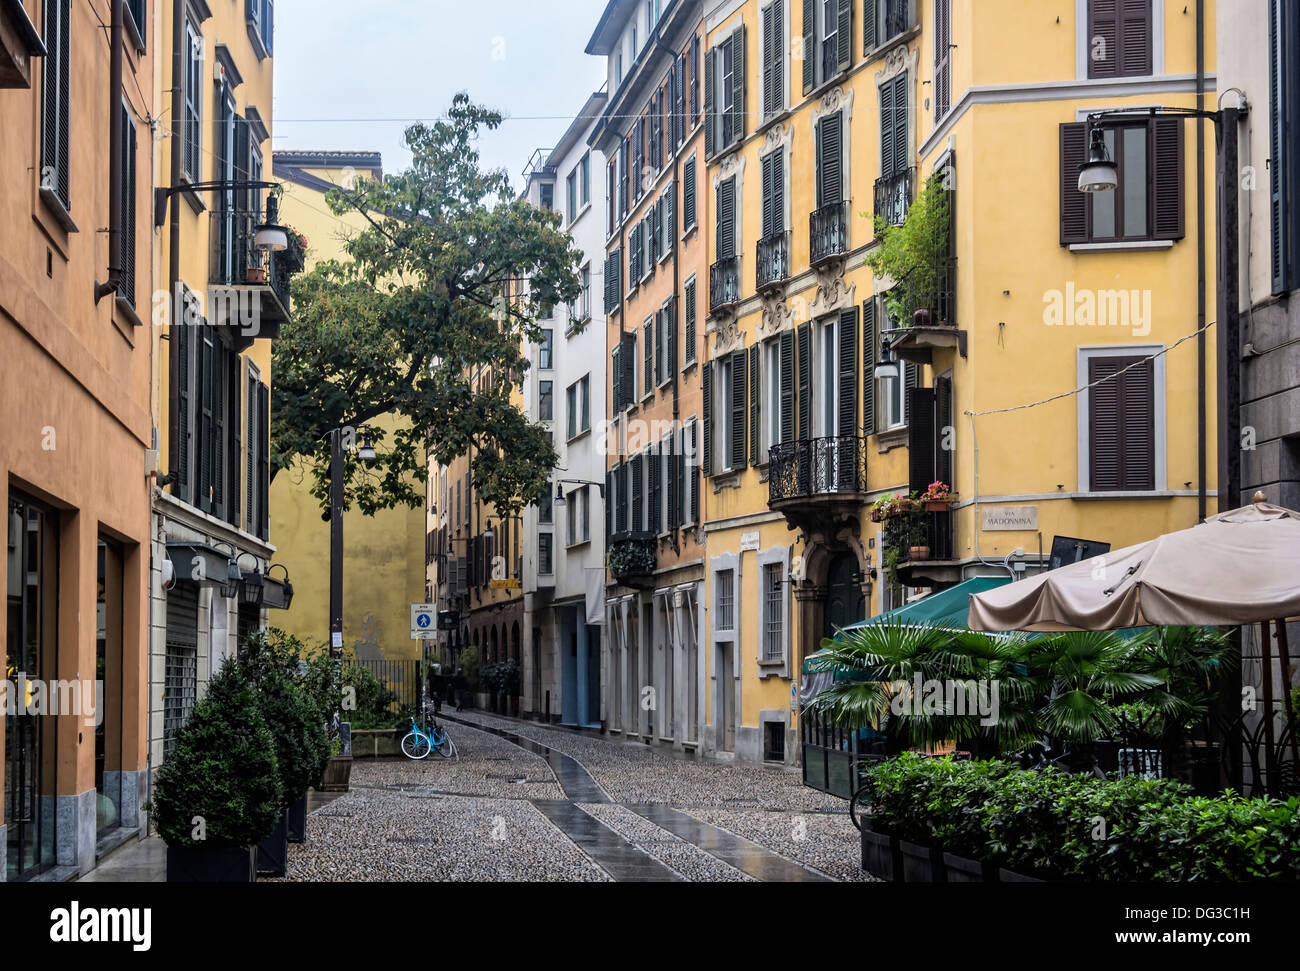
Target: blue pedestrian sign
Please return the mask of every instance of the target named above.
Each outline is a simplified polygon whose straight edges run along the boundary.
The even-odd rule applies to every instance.
[[[435,604],[413,603],[411,607],[411,640],[433,640],[437,638],[437,613]]]

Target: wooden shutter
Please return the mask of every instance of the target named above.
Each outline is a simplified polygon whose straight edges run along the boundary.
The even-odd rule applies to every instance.
[[[894,130],[892,140],[893,155],[891,169],[894,174],[902,173],[909,168],[909,155],[908,124],[911,111],[911,101],[908,88],[909,74],[905,72],[893,80],[894,93],[893,98],[895,112],[891,120]]]
[[[70,0],[44,0],[43,34],[47,50],[42,67],[42,119],[41,172],[37,173],[40,186],[53,192],[65,208],[70,211],[69,133],[70,129]]]
[[[811,438],[812,424],[812,372],[811,349],[811,323],[807,322],[799,325],[796,332],[798,380],[798,439],[805,441]]]
[[[859,376],[857,356],[859,313],[857,307],[841,309],[838,325],[839,375],[837,428],[835,435],[840,436],[854,436],[858,425],[857,420]]]
[[[258,443],[258,481],[260,520],[258,535],[264,540],[269,540],[269,482],[270,398],[268,385],[258,382],[258,412],[260,436]]]
[[[733,31],[732,41],[733,55],[733,72],[732,77],[733,91],[731,135],[733,143],[743,139],[746,129],[746,81],[745,72],[746,28],[743,23]]]
[[[713,376],[713,362],[705,362],[702,366],[701,382],[702,392],[702,421],[704,429],[702,452],[700,458],[704,476],[712,475]]]
[[[935,122],[939,121],[948,113],[951,103],[951,0],[935,0],[935,45],[934,94]]]
[[[1151,122],[1151,147],[1148,171],[1152,173],[1154,209],[1152,229],[1157,239],[1182,239],[1185,234],[1184,203],[1184,124],[1181,118],[1157,118]]]
[[[1090,78],[1112,77],[1116,75],[1119,40],[1118,0],[1088,0],[1088,20],[1087,53],[1089,67],[1088,74]]]
[[[762,382],[760,375],[760,346],[756,344],[749,349],[749,388],[750,410],[750,465],[758,466],[762,462],[761,401]]]
[[[911,491],[924,492],[935,479],[935,397],[933,389],[921,388],[912,388],[907,391],[906,403],[909,426],[909,487]]]
[[[226,519],[238,528],[242,511],[241,494],[242,472],[242,445],[241,430],[243,426],[241,406],[242,376],[243,361],[239,356],[231,353],[227,375],[227,436],[227,474]]]
[[[662,310],[665,316],[667,339],[667,366],[668,372],[664,380],[674,379],[679,367],[677,334],[678,324],[676,311],[677,297],[673,295]]]
[[[1273,294],[1281,294],[1291,289],[1290,252],[1291,233],[1289,216],[1291,160],[1286,146],[1289,104],[1300,96],[1300,91],[1292,90],[1288,62],[1296,57],[1294,52],[1285,52],[1282,41],[1284,34],[1282,0],[1269,0],[1269,79],[1271,96],[1269,105],[1270,151],[1269,177],[1271,236],[1271,288]]]
[[[1089,360],[1089,426],[1090,488],[1094,491],[1141,491],[1155,489],[1154,378],[1154,367],[1150,360],[1136,357],[1094,357]]]
[[[706,51],[704,58],[705,71],[704,98],[704,111],[705,145],[706,157],[712,157],[716,150],[715,83],[716,68],[715,61],[717,48]]]
[[[864,58],[879,45],[878,34],[878,0],[864,0],[863,17],[863,50]]]
[[[803,0],[802,25],[802,72],[803,92],[806,96],[815,87],[816,69],[815,0]]]
[[[1152,74],[1152,0],[1119,0],[1118,42],[1116,74],[1128,77]]]
[[[649,485],[647,527],[651,533],[658,534],[662,529],[662,490],[663,454],[663,446],[661,442],[648,453],[648,465]]]
[[[736,179],[734,175],[719,184],[717,192],[718,225],[716,245],[718,260],[726,260],[735,256],[735,199]]]
[[[875,299],[864,300],[862,307],[863,329],[862,339],[863,351],[863,377],[862,381],[863,403],[862,412],[864,437],[876,432],[875,373],[876,327]]]
[[[617,414],[622,410],[623,402],[621,355],[621,341],[619,346],[614,347],[611,353],[611,404],[613,413]]]
[[[635,404],[635,361],[636,337],[634,332],[622,334],[622,352],[621,356],[624,408],[629,407]]]
[[[228,386],[228,353],[225,344],[214,332],[214,346],[210,362],[212,371],[210,377],[212,396],[213,429],[212,452],[212,512],[219,518],[225,519],[225,489],[227,474],[225,459],[226,455],[227,433],[225,402],[225,393]]]
[[[174,320],[169,332],[176,345],[177,374],[173,376],[173,386],[177,399],[177,426],[172,430],[177,439],[178,466],[174,471],[177,477],[175,493],[179,499],[191,502],[191,422],[190,413],[192,397],[191,388],[191,328],[184,318],[186,300],[183,295],[180,300],[175,301],[178,319]]]
[[[774,198],[773,172],[774,166],[774,160],[779,151],[779,150],[761,158],[761,187],[762,199],[761,222],[761,235],[765,240],[773,235],[775,222],[773,210]]]
[[[696,340],[697,298],[697,282],[693,279],[687,283],[685,290],[684,311],[684,361],[695,361],[697,355]]]
[[[777,97],[775,90],[776,65],[780,59],[780,52],[776,42],[776,3],[774,2],[762,10],[761,41],[763,50],[762,69],[762,109],[765,118],[777,110]]]
[[[737,350],[731,356],[731,368],[732,376],[728,417],[730,424],[730,446],[729,465],[731,469],[741,469],[745,467],[747,454],[746,441],[746,418],[747,396],[746,370],[747,356],[743,350]]]
[[[670,182],[663,200],[664,206],[664,214],[662,222],[662,228],[663,234],[661,246],[661,252],[666,255],[673,251],[675,243],[676,231],[676,182]]]
[[[1083,123],[1065,123],[1060,126],[1060,243],[1062,247],[1089,241],[1089,196],[1078,189],[1080,167],[1087,157],[1087,125]]]
[[[127,108],[124,104],[121,109],[123,142],[122,149],[122,214],[119,260],[120,271],[118,292],[133,308],[136,303],[136,200],[137,144],[136,131]]]
[[[682,188],[683,196],[683,229],[688,229],[696,224],[696,162],[693,155],[685,164],[683,170],[683,184]]]
[[[630,466],[630,508],[628,529],[632,532],[641,532],[644,528],[644,523],[642,506],[644,485],[643,472],[644,461],[642,453],[631,457]]]
[[[837,68],[839,72],[847,71],[851,66],[853,61],[852,28],[852,10],[854,0],[838,0],[837,21]]]
[[[936,415],[936,431],[935,451],[936,479],[954,487],[954,449],[944,447],[948,444],[955,444],[953,385],[951,378],[947,377],[935,378],[934,387]]]
[[[650,393],[655,386],[655,331],[658,316],[657,313],[643,324],[643,395]]]
[[[679,454],[676,445],[676,431],[674,431],[663,442],[665,487],[667,493],[666,500],[667,510],[665,529],[670,530],[681,526],[680,491],[678,464]]]
[[[701,471],[691,467],[689,471],[690,511],[690,522],[694,525],[700,524],[700,481]],[[691,456],[700,456],[699,423],[692,418],[690,425]]]
[[[895,84],[890,81],[880,86],[881,116],[881,179],[887,179],[893,176],[895,155],[894,140],[896,127],[894,120],[898,109],[895,103]]]
[[[212,503],[213,449],[213,396],[211,384],[213,369],[212,360],[215,352],[214,343],[216,338],[211,327],[205,324],[198,331],[197,399],[198,409],[197,462],[198,466],[197,489],[197,507],[206,512],[211,511]]]
[[[782,443],[791,443],[795,436],[795,337],[793,331],[785,330],[779,336],[779,366],[780,434]]]
[[[816,177],[818,209],[843,202],[842,163],[842,112],[836,112],[819,120],[817,131]]]
[[[246,450],[245,503],[246,507],[245,530],[255,535],[260,517],[256,479],[258,459],[258,409],[257,404],[259,383],[250,371],[247,380],[246,433]],[[468,521],[468,487],[466,493],[467,500],[466,517]]]

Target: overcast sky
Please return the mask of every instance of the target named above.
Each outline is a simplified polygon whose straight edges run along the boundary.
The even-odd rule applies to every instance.
[[[484,137],[480,147],[485,165],[507,168],[516,192],[522,185],[520,174],[535,148],[554,146],[589,95],[604,83],[605,60],[583,53],[606,2],[600,0],[278,0],[275,13],[274,150],[382,151],[385,171],[396,172],[410,163],[401,135],[412,119],[433,120],[444,112],[456,91],[465,90],[475,102],[500,110],[507,118],[500,129]]]

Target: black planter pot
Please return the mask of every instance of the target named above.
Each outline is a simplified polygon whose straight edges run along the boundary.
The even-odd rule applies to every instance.
[[[288,839],[287,810],[283,807],[277,816],[275,825],[271,833],[257,845],[257,874],[281,877],[286,874],[288,857]]]
[[[998,881],[998,867],[950,853],[944,852],[942,858],[947,883],[989,883]]]
[[[899,849],[901,856],[903,882],[911,883],[944,883],[945,875],[941,850],[899,840]]]
[[[292,843],[304,843],[306,838],[307,798],[305,793],[288,807],[287,826],[288,841]]]
[[[868,823],[864,822],[861,832],[862,844],[862,868],[873,876],[886,881],[900,881],[902,877],[902,864],[900,858],[899,843],[895,838],[873,831]]]
[[[1024,883],[1045,882],[1043,879],[1025,874],[1018,873],[1004,868],[999,868],[998,873],[1000,881],[1004,883]]]
[[[167,851],[167,882],[226,883],[253,883],[256,878],[256,848],[189,848],[168,846]]]

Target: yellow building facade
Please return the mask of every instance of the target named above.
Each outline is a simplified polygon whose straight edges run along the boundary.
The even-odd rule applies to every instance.
[[[1034,17],[1012,0],[751,0],[706,4],[707,218],[710,272],[704,445],[708,694],[706,733],[713,748],[742,758],[793,763],[798,760],[797,688],[803,660],[839,628],[975,576],[1020,577],[1053,565],[1053,548],[1067,559],[1122,547],[1195,522],[1215,505],[1213,454],[1214,390],[1198,377],[1198,281],[1212,306],[1214,285],[1197,274],[1198,162],[1206,200],[1213,201],[1213,146],[1198,160],[1194,123],[1137,116],[1105,121],[1102,137],[1119,170],[1117,191],[1086,196],[1077,190],[1078,166],[1087,158],[1089,114],[1117,108],[1196,107],[1196,14],[1162,0],[1120,6],[1083,0]],[[873,273],[865,260],[882,247],[876,224],[902,225],[933,178],[942,239],[900,280]],[[908,519],[872,514],[877,499],[923,493],[938,481],[956,497]],[[1212,17],[1204,39],[1206,103],[1214,98]],[[1214,374],[1212,333],[1203,373]]]
[[[410,604],[425,601],[424,564],[425,511],[401,507],[367,516],[354,507],[344,514],[344,639],[362,660],[420,660],[422,643],[409,639]],[[329,523],[323,520],[319,501],[310,492],[312,479],[306,465],[301,463],[276,475],[270,489],[271,526],[280,552],[276,561],[285,565],[296,591],[289,610],[275,618],[275,624],[305,640],[326,641],[329,628]],[[285,186],[280,204],[280,221],[307,239],[306,269],[323,260],[348,261],[344,243],[369,225],[361,213],[333,214],[324,196],[333,188],[348,189],[358,179],[382,178],[382,161],[378,153],[293,151],[273,153],[273,177]],[[386,415],[369,424],[391,433],[398,419]]]

